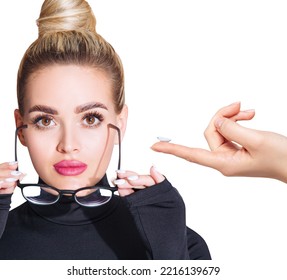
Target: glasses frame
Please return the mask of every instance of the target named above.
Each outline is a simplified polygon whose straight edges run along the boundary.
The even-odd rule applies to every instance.
[[[27,183],[23,184],[18,180],[17,185],[21,190],[23,197],[28,201],[34,204],[41,205],[51,205],[56,203],[60,200],[63,195],[72,195],[75,202],[82,206],[89,207],[98,207],[103,205],[107,203],[114,195],[114,191],[115,193],[118,189],[117,185],[113,187],[107,186],[88,186],[74,190],[61,190],[49,185],[36,183],[28,184]],[[108,190],[112,192],[111,198],[101,204],[97,205],[90,205],[84,204],[78,201],[77,198],[76,194],[81,191],[85,190],[89,190],[90,189],[101,189]],[[55,201],[48,203],[37,203],[34,201],[28,199],[24,194],[23,189],[28,186],[38,186],[43,188],[47,188],[55,191],[58,193],[58,197]],[[118,141],[119,151],[118,164],[117,169],[120,170],[121,168],[121,132],[119,128],[115,125],[110,123],[107,126],[111,128],[116,130],[118,135]],[[21,126],[16,128],[15,133],[15,161],[18,162],[17,149],[17,142],[18,134],[20,130],[28,128],[28,125],[25,124]],[[19,163],[16,170],[18,171],[19,169]]]

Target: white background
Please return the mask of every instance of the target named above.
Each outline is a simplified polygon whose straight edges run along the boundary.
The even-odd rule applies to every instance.
[[[167,155],[157,154],[149,149],[159,135],[172,138],[173,142],[195,147],[208,148],[202,133],[213,115],[219,108],[236,101],[241,101],[243,109],[256,109],[256,118],[244,125],[258,129],[275,131],[287,135],[286,118],[287,30],[287,6],[285,1],[229,1],[147,0],[143,1],[121,0],[89,0],[96,16],[98,32],[112,44],[122,59],[126,76],[126,97],[129,108],[129,123],[123,146],[123,168],[146,174],[153,163],[178,188],[186,203],[187,225],[203,236],[209,246],[213,259],[234,274],[228,279],[243,279],[237,275],[252,275],[254,279],[283,279],[283,268],[279,266],[286,262],[287,244],[286,214],[287,210],[287,188],[285,184],[271,179],[253,178],[228,178],[215,171]],[[35,21],[38,17],[42,1],[38,0],[18,1],[3,1],[1,5],[1,42],[0,46],[1,66],[0,101],[0,121],[1,133],[0,162],[14,160],[14,121],[13,112],[16,107],[16,76],[19,63],[25,50],[37,36],[37,28]],[[19,203],[20,196],[14,196],[13,207]],[[33,173],[22,165],[21,171]]]

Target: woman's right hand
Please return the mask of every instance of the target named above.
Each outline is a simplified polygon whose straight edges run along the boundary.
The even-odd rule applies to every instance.
[[[21,172],[16,170],[17,168],[17,162],[8,162],[0,164],[0,195],[3,194],[11,194],[13,193],[16,186],[18,180],[22,180],[25,175],[25,174]]]

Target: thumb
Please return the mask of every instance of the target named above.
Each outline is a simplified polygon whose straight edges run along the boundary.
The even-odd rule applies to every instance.
[[[246,128],[231,120],[226,118],[217,118],[214,123],[217,130],[223,137],[229,141],[233,141],[241,145],[242,146],[247,148],[252,147],[257,135],[256,130],[252,129]]]
[[[156,184],[161,183],[163,180],[164,182],[165,177],[160,173],[157,170],[155,166],[152,166],[150,169],[150,174],[153,179],[154,180]]]

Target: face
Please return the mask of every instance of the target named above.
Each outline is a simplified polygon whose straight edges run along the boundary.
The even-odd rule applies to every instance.
[[[127,117],[127,110],[125,106],[120,114],[116,114],[112,98],[111,84],[106,74],[101,71],[85,66],[65,65],[53,65],[40,70],[29,79],[24,102],[24,115],[20,116],[19,110],[15,110],[16,125],[28,124],[28,128],[22,130],[20,137],[21,143],[27,146],[35,169],[39,175],[46,183],[59,189],[76,189],[87,186],[93,186],[104,176],[110,160],[114,146],[117,142],[117,134],[114,128],[108,127],[109,122],[119,127],[123,135],[125,129]]]

